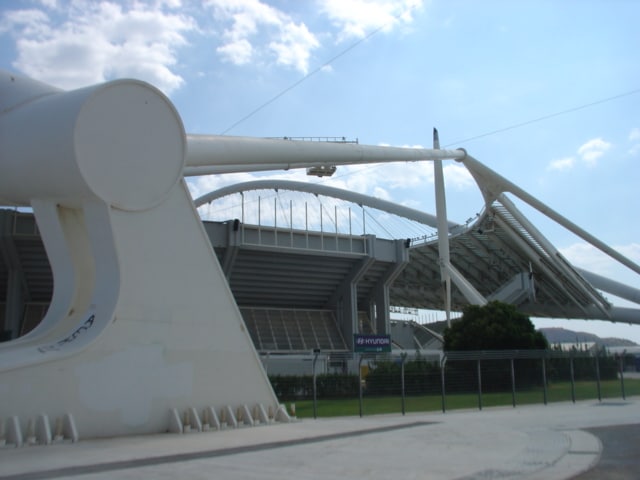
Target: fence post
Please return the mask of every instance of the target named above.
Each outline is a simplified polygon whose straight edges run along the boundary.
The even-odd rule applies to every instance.
[[[624,358],[626,355],[626,350],[624,350],[622,354],[622,355],[619,356],[619,368],[620,378],[622,397],[623,400],[626,400],[625,390],[624,377],[624,372],[623,374],[624,366]]]
[[[477,367],[478,389],[478,406],[479,410],[482,410],[482,389],[481,368],[481,361],[479,358],[477,361]]]
[[[543,385],[543,393],[544,405],[547,405],[548,398],[547,397],[547,387],[546,366],[546,360],[544,356],[542,358],[542,365]]]
[[[596,372],[597,389],[598,399],[600,403],[602,401],[601,392],[601,380],[600,376],[599,359],[599,351],[596,350],[595,360]]]
[[[446,354],[442,354],[440,361],[441,383],[441,402],[442,412],[444,413],[446,412],[445,403],[445,395],[446,397],[445,388],[445,376]]]
[[[359,357],[358,365],[359,383],[359,415],[362,419],[363,413],[363,401],[362,380],[362,371],[361,366],[364,355],[360,354]]]
[[[573,357],[574,353],[570,352],[569,356],[570,364],[570,368],[571,390],[571,395],[572,401],[574,404],[576,400],[575,397],[575,389],[574,370],[574,366]]]
[[[402,415],[405,416],[405,361],[407,357],[407,353],[403,352],[401,355],[401,405]]]
[[[313,415],[315,420],[317,417],[317,384],[316,380],[317,376],[316,371],[316,364],[320,350],[318,349],[314,349],[314,358],[312,363],[313,383]]]
[[[516,396],[515,377],[514,358],[510,359],[511,374],[512,396],[512,404],[515,409],[516,406]]]

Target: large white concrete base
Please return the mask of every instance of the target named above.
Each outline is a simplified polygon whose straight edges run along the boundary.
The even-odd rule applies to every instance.
[[[18,355],[26,349],[41,357],[34,364],[15,368],[0,373],[0,418],[17,417],[24,433],[32,420],[44,412],[52,422],[68,414],[72,414],[80,437],[96,437],[169,431],[171,410],[184,411],[192,407],[201,412],[208,407],[218,408],[260,405],[277,412],[277,402],[251,341],[240,314],[184,184],[180,181],[161,205],[149,211],[133,212],[109,209],[121,282],[114,314],[105,326],[97,318],[89,329],[57,348],[45,348],[58,343],[48,336],[13,347],[6,355]],[[96,339],[83,345],[85,339],[93,328],[103,328]],[[78,342],[80,350],[67,355],[64,348]]]
[[[66,93],[0,70],[0,200],[14,205],[31,204],[54,274],[54,292],[50,308],[39,326],[22,338],[0,345],[0,438],[15,443],[46,443],[57,436],[73,439],[164,432],[171,429],[173,412],[235,411],[239,409],[278,412],[277,401],[181,175],[185,164],[186,138],[181,119],[167,98],[153,86],[134,80],[121,80]]]

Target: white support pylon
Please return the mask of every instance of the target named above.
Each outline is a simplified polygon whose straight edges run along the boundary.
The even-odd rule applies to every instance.
[[[450,326],[451,318],[451,280],[448,267],[450,261],[448,224],[447,220],[446,201],[442,160],[436,159],[434,162],[434,177],[438,240],[439,259],[441,279],[444,289],[447,326]],[[436,150],[440,148],[437,128],[433,128],[433,149]]]

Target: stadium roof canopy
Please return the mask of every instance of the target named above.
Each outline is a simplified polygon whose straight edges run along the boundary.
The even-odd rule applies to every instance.
[[[393,306],[446,311],[447,303],[443,275],[449,275],[454,286],[450,292],[450,309],[459,311],[466,305],[495,299],[511,303],[531,316],[579,319],[596,319],[640,324],[640,309],[614,306],[603,293],[608,293],[635,303],[640,303],[640,291],[572,265],[515,205],[512,195],[526,202],[622,264],[640,274],[640,267],[468,155],[462,161],[472,174],[485,198],[483,210],[464,224],[446,223],[450,266],[443,274],[438,231],[438,216],[372,197],[314,183],[279,180],[261,180],[227,186],[196,199],[196,207],[202,207],[219,201],[241,192],[243,217],[249,216],[245,204],[249,192],[269,190],[273,192],[294,191],[343,200],[359,206],[374,209],[424,225],[431,233],[418,238],[396,233],[394,239],[403,239],[408,251],[408,260],[398,267],[389,290],[389,304]],[[260,298],[272,299],[284,290],[288,299],[282,303],[295,307],[298,301],[320,307],[330,302],[331,295],[344,272],[354,268],[361,255],[333,247],[331,230],[335,225],[313,229],[294,227],[294,219],[285,226],[277,226],[277,216],[294,216],[290,211],[271,214],[271,221],[264,217],[252,223],[241,222],[243,232],[253,229],[253,236],[243,234],[243,240],[234,245],[233,263],[227,258],[228,277],[235,292],[249,287],[242,282],[251,282],[250,288],[258,303]],[[365,298],[372,287],[391,267],[369,270],[357,293]],[[294,233],[327,240],[322,255],[318,256],[318,244],[310,248],[292,241]],[[214,226],[208,226],[210,235],[218,252],[226,252],[228,236],[212,234]],[[316,296],[312,303],[308,298],[310,276]],[[282,210],[296,208],[274,199]],[[285,239],[265,234],[273,228]],[[320,266],[335,275],[320,275]],[[339,237],[336,212],[335,237]],[[259,229],[262,233],[261,240],[256,236]],[[286,266],[296,263],[295,270]]]

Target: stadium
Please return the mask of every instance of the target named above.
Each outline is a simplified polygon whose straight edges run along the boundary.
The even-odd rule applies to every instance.
[[[64,93],[36,81],[2,72],[1,98],[5,107],[0,130],[0,204],[0,302],[0,391],[4,395],[0,413],[16,443],[31,421],[38,425],[39,439],[47,440],[59,418],[65,435],[93,437],[173,431],[200,424],[203,417],[265,422],[289,419],[277,401],[264,371],[265,356],[282,358],[284,371],[321,351],[327,368],[353,369],[354,338],[360,335],[389,336],[395,350],[431,350],[440,348],[442,330],[464,306],[498,300],[512,304],[529,316],[640,323],[640,308],[615,306],[605,293],[640,305],[640,290],[570,264],[515,203],[523,202],[639,275],[640,267],[464,151],[440,149],[436,131],[432,150],[361,145],[339,139],[309,140],[188,135],[176,110],[160,92],[144,82],[124,80]],[[416,161],[434,169],[436,212],[425,213],[390,202],[313,183],[270,180],[236,184],[192,200],[183,178],[197,175],[302,168],[312,175],[329,175],[340,165]],[[447,216],[442,161],[457,161],[470,172],[485,200],[465,223],[454,223]],[[425,323],[392,320],[392,311],[442,311],[441,322]],[[374,226],[393,222],[404,226],[391,230]]]

